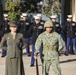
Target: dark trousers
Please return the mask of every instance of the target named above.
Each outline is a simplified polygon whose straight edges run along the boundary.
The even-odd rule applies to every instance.
[[[28,57],[30,54],[30,46],[29,48],[30,42],[30,38],[26,38],[27,45],[26,49],[26,53]]]
[[[0,37],[0,43],[1,41],[1,35]]]
[[[31,55],[30,54],[30,50],[29,46],[30,42],[29,44],[30,41],[30,38],[25,38],[27,43],[26,52],[27,56]],[[20,47],[24,46],[23,45],[22,41],[21,43],[20,41]]]
[[[35,60],[34,57],[35,47],[36,46],[32,44],[32,49],[31,60],[31,64],[35,65],[34,64]]]
[[[72,41],[71,39],[70,48],[70,54],[74,54],[73,45]]]
[[[76,38],[67,38],[67,43],[66,50],[66,54],[69,54],[70,50],[69,52],[70,43],[71,45],[71,39],[73,44],[74,50],[74,54],[76,54]]]
[[[2,49],[2,56],[6,56],[7,53],[6,50]],[[5,46],[7,46],[6,42],[4,45]]]
[[[35,59],[34,58],[35,46],[36,45],[32,44],[32,49],[31,60],[31,64],[34,65]],[[40,57],[42,54],[42,46],[40,49]],[[42,63],[42,59],[41,57],[41,61]]]

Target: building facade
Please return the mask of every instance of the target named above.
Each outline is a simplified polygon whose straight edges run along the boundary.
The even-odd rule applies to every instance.
[[[76,21],[76,0],[71,0],[72,2],[72,10],[73,20]]]
[[[3,3],[2,5],[3,1],[2,3],[3,0],[0,0],[0,23],[2,21],[3,17]]]
[[[72,14],[73,16],[73,21],[76,21],[76,0],[60,0],[61,4],[61,9],[62,13],[61,11],[62,17],[62,22],[66,21],[67,15]]]

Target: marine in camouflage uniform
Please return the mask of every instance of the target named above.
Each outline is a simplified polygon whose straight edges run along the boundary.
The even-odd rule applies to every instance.
[[[43,50],[42,55],[43,53],[42,58],[43,56],[42,70],[42,75],[48,75],[50,67],[50,65],[52,65],[54,73],[54,75],[61,75],[61,70],[59,64],[59,56],[57,51],[61,51],[64,47],[64,45],[63,41],[61,37],[58,33],[54,32],[53,31],[53,25],[51,21],[50,19],[50,21],[46,21],[44,25],[44,26],[46,30],[45,32],[41,33],[37,39],[35,45],[35,50],[36,48],[35,52],[34,57],[36,60],[39,52],[39,49],[42,43],[43,45]],[[49,31],[51,32],[48,32]]]

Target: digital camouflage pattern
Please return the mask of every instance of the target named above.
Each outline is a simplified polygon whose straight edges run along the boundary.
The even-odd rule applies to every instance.
[[[45,22],[44,27],[44,28],[49,27],[53,27],[53,24],[51,20],[49,20]]]
[[[39,49],[41,45],[42,44],[43,44],[43,48],[42,57],[44,61],[43,64],[43,75],[48,75],[50,67],[50,65],[52,65],[54,73],[54,75],[61,75],[61,73],[59,65],[59,57],[58,59],[59,55],[58,57],[58,51],[60,51],[64,48],[64,44],[62,39],[58,33],[54,32],[51,33],[49,37],[46,31],[41,34],[39,36],[36,41],[35,46],[35,50],[36,48],[35,53],[36,54],[40,53],[39,52]]]

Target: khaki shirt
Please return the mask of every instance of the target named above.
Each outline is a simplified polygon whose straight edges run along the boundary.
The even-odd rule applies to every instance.
[[[21,50],[25,48],[27,45],[25,39],[24,39],[22,34],[18,33],[14,36],[16,37],[14,39],[13,36],[11,33],[7,33],[7,35],[6,33],[2,39],[1,43],[0,44],[0,48],[5,49],[3,50],[7,50],[7,58],[9,58],[20,57],[21,55]],[[22,48],[20,48],[20,42],[24,43],[23,44]],[[5,46],[4,45],[5,41],[7,43],[7,47]]]

